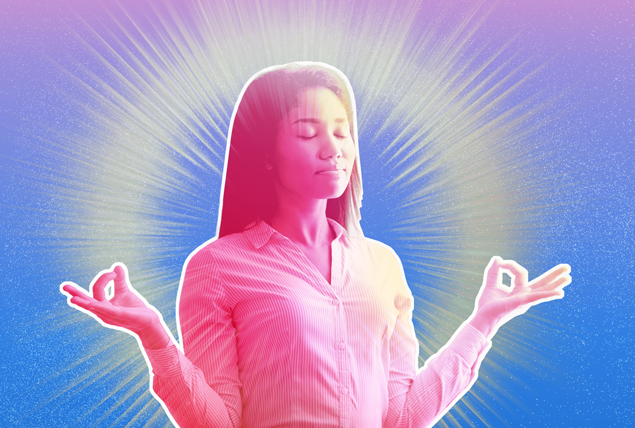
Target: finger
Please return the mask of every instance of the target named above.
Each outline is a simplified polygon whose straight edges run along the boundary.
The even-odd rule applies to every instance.
[[[115,279],[116,275],[113,271],[107,271],[104,273],[100,273],[93,281],[91,285],[91,289],[92,295],[96,300],[101,301],[107,300],[105,291],[106,287],[111,281]]]
[[[114,291],[115,295],[120,294],[129,290],[129,286],[127,278],[128,278],[128,274],[126,266],[122,263],[115,263],[112,268],[117,277],[114,280],[114,286],[115,290]]]
[[[514,296],[514,298],[508,302],[507,306],[508,310],[514,312],[521,308],[525,308],[524,310],[530,307],[538,304],[544,302],[564,298],[564,290],[552,290],[550,291],[539,292]]]
[[[71,282],[65,282],[60,285],[60,291],[67,296],[67,303],[72,306],[76,306],[85,310],[91,302],[96,301],[85,290],[75,284]]]
[[[65,282],[60,285],[60,291],[67,296],[67,303],[72,306],[76,306],[85,310],[89,304],[94,300],[91,296],[87,294],[84,290],[73,283]]]
[[[535,286],[539,287],[543,284],[546,284],[555,280],[559,277],[563,275],[568,275],[571,271],[571,267],[567,264],[563,264],[556,266],[533,280],[528,284],[531,286]]]
[[[564,297],[564,291],[560,289],[560,290],[543,291],[529,294],[525,296],[525,304],[534,305],[540,303],[557,299],[560,299]]]
[[[121,313],[121,308],[111,304],[109,301],[93,301],[90,305],[89,310],[99,317],[103,320],[107,322],[120,319]]]
[[[134,320],[131,321],[130,312],[125,309],[111,304],[107,301],[102,302],[96,301],[90,306],[90,311],[106,323],[112,325],[129,329],[134,324]]]
[[[528,271],[522,266],[513,260],[504,260],[499,264],[499,268],[509,271],[513,277],[511,285],[511,289],[513,289],[517,286],[523,287],[527,285],[528,281]],[[502,277],[501,280],[502,283]]]
[[[63,294],[70,295],[70,297],[77,296],[87,296],[87,294],[85,290],[73,283],[69,282],[65,282],[60,285],[60,290]]]
[[[501,280],[500,264],[504,260],[498,256],[493,256],[490,260],[486,268],[485,273],[486,284],[489,286],[496,286]]]
[[[74,305],[82,309],[86,313],[108,325],[120,325],[115,321],[113,320],[113,316],[107,308],[107,306],[112,306],[108,300],[100,301],[89,297],[85,298],[78,296],[70,299],[70,302]]]
[[[78,307],[86,310],[90,312],[92,312],[90,308],[93,303],[93,302],[97,302],[96,300],[88,296],[74,296],[69,299],[69,303]]]
[[[539,282],[530,286],[533,291],[545,291],[550,290],[561,289],[568,285],[572,282],[572,277],[568,275],[560,276],[553,280],[548,282],[544,281],[543,282]]]

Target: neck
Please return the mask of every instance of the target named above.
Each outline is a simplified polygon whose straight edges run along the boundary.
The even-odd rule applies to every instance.
[[[278,198],[278,206],[271,220],[271,226],[279,232],[294,242],[303,246],[312,247],[318,247],[326,245],[330,245],[332,239],[330,229],[326,215],[326,208],[327,200],[318,200],[314,199],[301,201],[287,195]]]

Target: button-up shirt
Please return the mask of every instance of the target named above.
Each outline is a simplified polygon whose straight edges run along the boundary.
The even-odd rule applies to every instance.
[[[163,349],[145,351],[153,371],[152,390],[179,427],[336,427],[365,428],[430,426],[475,382],[479,363],[492,343],[470,324],[464,324],[445,347],[428,361],[423,369],[417,370],[418,345],[412,322],[413,298],[406,284],[399,259],[389,247],[367,238],[353,238],[336,222],[328,220],[337,237],[331,243],[332,259],[330,284],[294,243],[262,221],[243,232],[226,236],[202,245],[188,258],[181,283],[178,315],[184,353],[174,345]]]

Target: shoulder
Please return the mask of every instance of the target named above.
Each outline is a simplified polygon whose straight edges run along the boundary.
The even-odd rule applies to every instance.
[[[186,259],[185,268],[190,264],[211,263],[232,253],[248,251],[251,246],[249,240],[241,233],[235,233],[220,238],[215,237],[205,242],[195,249]]]
[[[222,296],[224,292],[223,269],[218,268],[222,265],[225,269],[224,259],[232,256],[227,254],[242,246],[244,238],[241,234],[232,234],[219,238],[215,237],[205,242],[195,249],[187,258],[183,266],[178,296],[179,306],[187,306],[189,302],[211,296]]]
[[[406,284],[404,270],[400,259],[394,250],[389,246],[379,241],[366,237],[362,238],[352,237],[348,237],[352,251],[364,258],[365,262],[370,264],[373,268],[384,272],[391,278],[391,282],[398,288],[405,292],[409,292]]]
[[[409,288],[401,261],[395,251],[388,245],[370,238],[363,238],[365,246],[370,249],[374,253],[376,262],[384,268],[391,279],[391,284],[393,285],[396,298],[395,303],[400,305],[402,304],[406,307],[410,307],[412,303],[412,293]]]
[[[355,237],[348,237],[347,239],[351,242],[351,246],[354,251],[365,253],[372,258],[373,261],[383,265],[389,265],[394,269],[401,269],[401,262],[395,251],[389,246],[379,241],[365,237],[361,238]]]

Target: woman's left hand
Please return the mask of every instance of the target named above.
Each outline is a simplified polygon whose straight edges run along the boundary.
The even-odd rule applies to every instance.
[[[488,336],[496,332],[498,328],[510,319],[527,311],[530,307],[539,303],[564,297],[563,288],[571,282],[570,266],[566,264],[561,264],[551,269],[537,278],[528,283],[528,271],[513,260],[505,260],[495,255],[490,261],[486,269],[482,286],[476,301],[475,311],[470,321],[472,325]],[[512,280],[510,288],[502,283],[502,278],[503,271],[507,271],[511,274]]]

